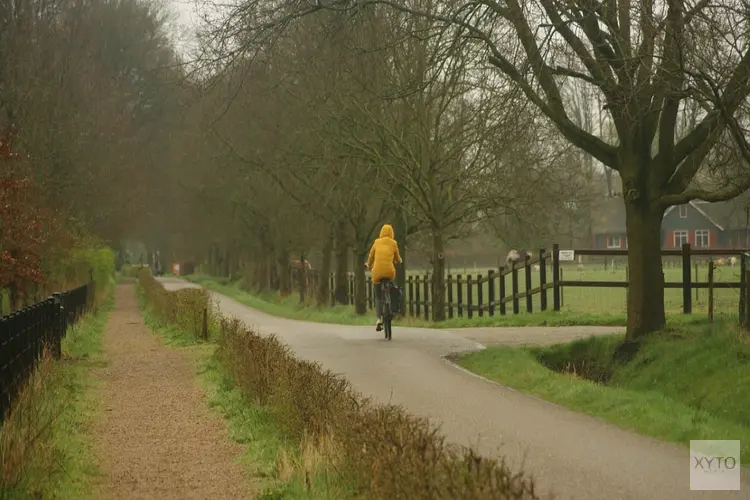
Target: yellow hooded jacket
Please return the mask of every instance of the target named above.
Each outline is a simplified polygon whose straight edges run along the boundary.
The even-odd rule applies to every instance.
[[[402,261],[399,251],[398,245],[394,237],[394,232],[391,225],[385,224],[381,229],[379,238],[375,240],[371,248],[368,259],[368,266],[372,272],[373,283],[378,284],[383,278],[394,280],[396,276],[394,262],[401,265]]]

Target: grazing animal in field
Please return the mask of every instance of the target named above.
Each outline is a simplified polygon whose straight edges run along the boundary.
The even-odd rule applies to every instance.
[[[715,261],[715,265],[718,267],[721,267],[725,265],[726,263],[725,259],[724,258],[720,258]]]
[[[509,267],[516,262],[520,260],[520,254],[517,250],[513,249],[508,252],[508,253],[505,259],[505,264]]]
[[[729,260],[731,267],[735,267],[738,261],[738,259],[736,256],[732,256]]]
[[[539,272],[540,270],[540,266],[539,264],[535,264],[533,265],[533,269],[535,272]]]
[[[582,263],[578,263],[577,266],[577,270],[582,272],[584,269],[584,264]]]

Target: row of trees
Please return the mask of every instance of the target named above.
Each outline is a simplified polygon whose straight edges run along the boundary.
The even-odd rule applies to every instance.
[[[258,42],[252,55],[242,51],[226,65],[222,56],[243,37],[240,33],[228,38],[226,28],[204,32],[203,60],[218,61],[204,82],[205,92],[200,111],[205,125],[199,173],[190,180],[209,215],[210,240],[223,250],[224,263],[244,271],[248,285],[264,290],[276,285],[284,295],[290,292],[288,266],[291,259],[308,258],[312,250],[321,253],[321,275],[336,269],[335,298],[342,303],[347,303],[347,270],[355,269],[355,306],[359,313],[365,313],[365,274],[362,264],[383,222],[392,223],[408,261],[407,237],[418,233],[429,240],[435,302],[434,320],[444,319],[445,243],[471,232],[534,222],[553,205],[584,200],[593,190],[579,188],[594,181],[594,170],[581,168],[579,156],[516,88],[489,70],[485,61],[462,38],[455,27],[385,8],[375,7],[353,11],[329,12],[303,19],[285,29],[282,36]],[[317,294],[320,302],[328,304],[328,281],[323,279]],[[212,262],[218,262],[216,249],[209,250]]]
[[[436,297],[442,297],[442,250],[446,240],[481,220],[501,220],[530,214],[537,205],[580,207],[575,198],[600,164],[619,174],[627,218],[630,279],[628,307],[628,338],[632,340],[665,324],[659,236],[662,216],[668,207],[695,199],[718,201],[733,198],[748,188],[746,124],[750,72],[745,1],[683,0],[631,2],[627,0],[569,1],[434,2],[430,0],[324,0],[315,2],[245,0],[217,6],[203,28],[201,60],[210,61],[216,93],[225,96],[227,112],[214,122],[215,138],[234,156],[234,177],[213,193],[241,213],[234,236],[253,235],[255,261],[272,253],[286,263],[289,251],[308,249],[314,244],[340,254],[350,246],[358,260],[383,218],[394,222],[398,236],[426,230],[432,237]],[[436,320],[443,313],[437,303]]]
[[[552,235],[562,222],[589,220],[602,182],[611,193],[613,172],[617,172],[627,216],[630,280],[628,310],[630,340],[664,325],[659,229],[664,210],[694,199],[717,201],[736,197],[750,185],[746,131],[750,54],[745,47],[748,20],[745,3],[708,0],[561,2],[550,0],[483,2],[435,2],[431,0],[325,0],[317,2],[246,0],[211,6],[200,30],[200,50],[188,72],[168,40],[163,12],[145,1],[0,0],[0,135],[23,159],[3,160],[3,195],[29,199],[75,237],[91,232],[112,241],[135,235],[166,257],[192,252],[205,254],[213,267],[232,273],[241,271],[250,285],[289,292],[288,261],[319,252],[322,272],[338,270],[334,293],[339,301],[345,300],[344,270],[357,270],[357,309],[364,312],[364,257],[382,222],[392,222],[402,246],[415,235],[429,242],[436,299],[443,297],[445,244],[474,231],[495,231],[512,243],[533,230]],[[33,217],[10,231],[11,215],[3,217],[2,251],[5,269],[20,262],[12,240],[32,233]],[[330,293],[323,279],[318,299],[324,303]],[[24,270],[18,283],[39,278]],[[434,319],[442,319],[443,310],[437,302]]]
[[[40,297],[44,294],[88,278],[90,263],[73,264],[83,247],[116,244],[123,235],[144,233],[149,213],[159,208],[153,201],[166,192],[158,183],[161,170],[177,163],[181,153],[177,151],[185,93],[184,76],[164,26],[164,12],[147,2],[133,0],[96,2],[67,0],[0,0],[0,300],[4,292],[13,310]]]

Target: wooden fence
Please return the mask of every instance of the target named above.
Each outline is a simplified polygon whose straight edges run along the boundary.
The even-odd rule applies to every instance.
[[[541,249],[535,256],[526,256],[525,260],[509,266],[503,266],[474,274],[448,274],[445,279],[446,289],[446,317],[451,318],[467,318],[535,312],[533,297],[539,294],[538,311],[560,311],[563,304],[563,290],[568,287],[601,288],[628,288],[627,280],[565,280],[563,269],[572,270],[578,265],[576,261],[562,261],[559,245],[553,245],[552,250]],[[709,293],[709,317],[713,316],[713,291],[719,289],[737,289],[739,293],[737,308],[740,321],[744,318],[746,287],[745,273],[749,268],[744,255],[750,250],[740,249],[696,249],[686,244],[680,249],[662,251],[662,257],[680,262],[682,270],[682,281],[665,281],[665,289],[682,289],[682,311],[687,314],[693,313],[693,290],[706,289]],[[432,308],[432,276],[428,273],[421,275],[410,274],[407,278],[402,295],[404,302],[402,310],[405,315],[429,319]],[[732,257],[738,257],[740,268],[740,277],[735,281],[714,281],[714,257]],[[627,258],[627,249],[602,250],[598,249],[577,249],[573,251],[573,257],[602,258],[606,261],[616,257]],[[692,266],[698,260],[706,260],[707,270],[707,281],[693,280]],[[348,287],[347,302],[353,305],[355,300],[355,279],[353,273],[349,273],[347,280]],[[374,308],[374,291],[371,279],[368,275],[366,286],[366,302],[369,308]],[[308,274],[306,288],[311,291],[318,285],[320,277],[313,271],[301,271]],[[331,305],[335,302],[334,292],[335,276],[330,274]],[[300,271],[295,269],[293,283],[298,283]],[[538,273],[538,281],[531,278]],[[562,253],[570,257],[570,251]]]

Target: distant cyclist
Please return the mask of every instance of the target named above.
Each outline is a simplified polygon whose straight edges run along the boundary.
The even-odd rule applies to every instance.
[[[372,271],[372,280],[375,285],[376,319],[376,330],[381,331],[383,326],[382,319],[382,291],[380,286],[381,280],[395,280],[396,272],[394,264],[401,264],[402,260],[399,252],[398,245],[394,237],[394,232],[391,225],[386,224],[381,227],[379,238],[375,240],[371,248],[366,266]]]

